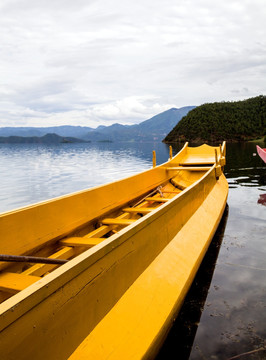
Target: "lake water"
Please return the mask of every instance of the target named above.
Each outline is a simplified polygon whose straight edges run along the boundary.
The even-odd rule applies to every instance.
[[[0,212],[11,210],[15,208],[38,202],[44,200],[102,184],[126,177],[143,170],[150,168],[152,164],[152,151],[156,149],[157,155],[157,164],[162,163],[168,159],[168,146],[162,143],[134,144],[96,143],[78,143],[76,144],[62,144],[49,146],[32,144],[0,144]]]
[[[250,351],[247,356],[235,357],[240,359],[266,359],[266,352],[263,348],[266,343],[266,200],[266,166],[258,156],[253,156],[256,152],[255,144],[227,144],[227,162],[225,173],[229,183],[228,204],[223,219],[177,319],[157,359],[220,359],[228,359]],[[156,150],[158,165],[168,159],[168,146],[161,143],[135,144],[91,143],[89,144],[63,144],[51,146],[29,145],[0,145],[0,212],[8,211],[12,209],[125,177],[152,167],[152,150]],[[180,149],[174,148],[174,154]]]

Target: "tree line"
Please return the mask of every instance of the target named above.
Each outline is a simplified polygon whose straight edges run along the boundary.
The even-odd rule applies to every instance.
[[[207,142],[224,141],[243,141],[261,138],[266,135],[266,96],[261,95],[256,97],[241,101],[231,102],[223,102],[207,103],[197,107],[184,116],[163,141],[167,143],[182,141],[203,141]]]

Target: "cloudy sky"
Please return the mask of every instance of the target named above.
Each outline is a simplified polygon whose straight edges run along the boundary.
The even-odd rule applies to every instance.
[[[0,0],[0,126],[46,126],[70,124],[95,127],[100,124],[109,125],[115,122],[126,124],[138,123],[172,107],[180,107],[216,101],[240,100],[266,93],[266,0],[160,0]]]

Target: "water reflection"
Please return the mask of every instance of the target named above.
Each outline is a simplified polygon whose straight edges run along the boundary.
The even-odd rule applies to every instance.
[[[239,144],[227,144],[227,163],[225,172],[229,185],[229,193],[228,200],[229,210],[226,226],[219,228],[216,234],[222,242],[215,268],[210,277],[203,271],[205,260],[186,299],[182,310],[158,358],[163,359],[188,359],[192,360],[205,359],[211,359],[224,360],[232,357],[254,359],[266,359],[266,284],[265,280],[266,268],[266,244],[265,240],[266,224],[265,200],[266,188],[266,166],[258,156],[254,156],[257,147],[252,143],[241,143]],[[207,256],[211,257],[215,265],[216,255],[208,252]],[[237,356],[247,352],[251,353],[247,356]],[[213,266],[207,263],[207,268]]]
[[[226,226],[228,215],[228,207],[227,205],[220,224],[199,269],[178,316],[174,323],[165,343],[157,357],[156,360],[171,359],[180,359],[185,360],[189,358],[193,343],[197,330],[210,286],[223,237],[224,231]]]
[[[266,337],[266,285],[265,281],[266,265],[266,244],[265,240],[266,222],[266,210],[258,200],[266,191],[265,181],[266,167],[258,156],[252,156],[255,151],[255,144],[251,143],[243,144],[227,144],[227,159],[226,174],[229,184],[228,206],[230,210],[219,255],[206,301],[191,351],[189,360],[206,359],[216,359],[223,360],[243,353],[252,351],[248,359],[266,359],[266,353],[263,349]]]
[[[266,207],[266,194],[261,194],[259,195],[258,204],[265,205]]]

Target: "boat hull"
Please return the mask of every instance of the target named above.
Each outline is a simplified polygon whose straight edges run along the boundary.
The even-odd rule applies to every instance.
[[[86,251],[9,299],[0,305],[0,349],[2,357],[6,359],[48,359],[83,359],[153,358],[160,347],[174,318],[179,310],[223,214],[227,199],[228,185],[224,175],[217,176],[217,166],[214,165],[190,186],[161,206],[92,248]],[[172,176],[166,168],[168,164],[137,176],[122,181],[121,194],[119,205],[126,203],[131,198],[141,196],[140,186],[130,188],[130,184],[142,181],[148,191]],[[114,195],[110,195],[110,189],[115,188],[115,183],[100,188],[100,197],[110,196],[105,209],[118,202]],[[64,226],[63,220],[59,230],[55,229],[53,236],[57,236]],[[102,205],[95,204],[96,211],[100,214]],[[46,205],[51,211],[51,202],[42,205],[47,212]],[[61,209],[60,201],[71,201],[67,197],[60,200],[58,205]],[[34,207],[28,211],[41,212]],[[75,227],[79,227],[81,220],[75,222]],[[12,216],[23,216],[20,211]],[[84,203],[83,210],[87,201],[78,201]],[[64,228],[65,233],[70,230]]]
[[[150,359],[154,358],[162,345],[170,328],[180,309],[221,219],[226,203],[224,195],[227,185],[223,178],[219,185],[213,189],[207,198],[176,235],[137,279],[105,317],[82,343],[69,359],[73,360],[93,358],[102,359],[117,359],[121,358],[140,359]],[[223,201],[221,208],[216,206],[218,199]],[[212,207],[212,218],[210,218],[209,211]],[[203,222],[204,226],[199,227],[199,223]]]
[[[266,163],[266,149],[262,148],[257,145],[256,146],[258,155],[259,155],[262,160]]]

